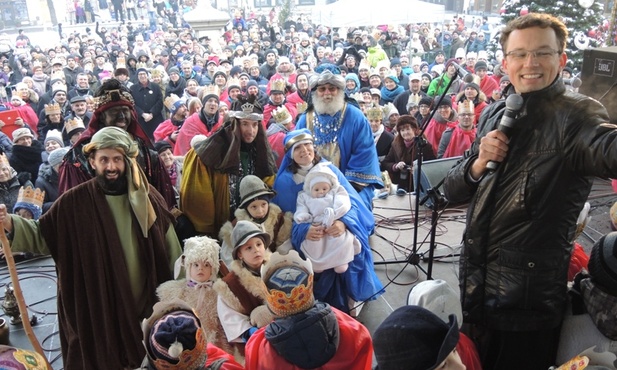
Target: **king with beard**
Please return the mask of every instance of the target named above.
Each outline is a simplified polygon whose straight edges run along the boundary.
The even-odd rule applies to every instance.
[[[358,108],[346,102],[344,90],[345,82],[338,68],[331,64],[322,64],[310,78],[309,83],[312,104],[307,110],[307,114],[300,116],[296,129],[308,128],[314,137],[316,150],[320,156],[331,162],[341,171],[361,197],[369,209],[372,209],[372,200],[374,193],[374,189],[383,187],[377,154],[370,126],[366,118]]]
[[[24,219],[16,215],[9,215],[5,205],[0,205],[0,221],[12,240],[12,250],[51,255],[55,262],[58,276],[58,315],[64,369],[122,369],[139,367],[145,354],[139,322],[152,314],[152,307],[157,300],[155,292],[158,285],[171,279],[174,262],[181,255],[181,249],[173,227],[173,218],[164,199],[147,181],[145,175],[135,160],[139,152],[139,146],[126,131],[117,127],[105,127],[94,134],[88,144],[83,147],[83,152],[95,174],[94,178],[66,191],[38,221]]]
[[[90,179],[94,176],[94,169],[90,167],[89,162],[83,151],[84,147],[89,143],[95,133],[104,127],[117,127],[128,132],[137,143],[138,151],[136,160],[145,174],[148,182],[156,188],[166,201],[170,210],[176,205],[175,195],[171,181],[150,140],[139,124],[132,95],[117,79],[111,79],[102,84],[95,94],[96,107],[87,129],[81,135],[79,139],[68,152],[60,168],[59,194]]]

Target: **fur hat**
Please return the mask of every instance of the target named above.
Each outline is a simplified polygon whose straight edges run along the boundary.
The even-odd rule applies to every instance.
[[[376,330],[373,336],[374,351],[380,369],[397,370],[433,370],[442,363],[455,348],[459,338],[459,331],[456,316],[453,314],[449,316],[449,323],[445,323],[442,319],[426,309],[418,306],[404,306],[391,313]]]
[[[153,369],[160,370],[164,369],[193,370],[203,369],[207,359],[207,340],[199,319],[192,309],[183,301],[176,299],[169,302],[157,302],[153,308],[153,314],[142,322],[143,342],[146,349],[148,360]]]
[[[313,167],[307,174],[303,185],[303,189],[306,193],[310,193],[311,189],[316,183],[321,182],[327,182],[331,184],[333,188],[339,185],[338,179],[334,173],[328,166],[330,162],[320,162]]]
[[[247,175],[241,180],[239,189],[241,201],[240,200],[239,208],[244,208],[248,206],[254,199],[266,197],[268,200],[276,195],[276,192],[273,190],[258,177],[254,175]]]
[[[425,308],[435,314],[445,322],[449,322],[449,317],[452,313],[456,315],[458,324],[460,329],[463,322],[462,309],[458,294],[453,288],[449,286],[447,282],[441,279],[427,280],[419,283],[410,290],[408,297],[407,304],[419,306]]]
[[[184,240],[184,252],[182,256],[182,264],[185,268],[187,282],[190,278],[191,274],[191,264],[204,261],[210,264],[212,268],[212,274],[210,280],[215,280],[219,272],[219,256],[220,248],[216,240],[206,236],[196,236]]]
[[[60,164],[63,160],[64,157],[70,148],[62,147],[60,148],[55,149],[50,153],[49,154],[48,159],[48,163],[53,167]]]
[[[240,248],[249,241],[252,237],[258,237],[262,239],[266,247],[270,244],[271,238],[269,234],[261,230],[257,225],[252,222],[244,220],[239,220],[236,224],[233,229],[232,234],[232,248],[233,246],[232,255],[234,260],[238,260],[238,252]]]
[[[270,310],[276,317],[286,317],[307,311],[312,308],[315,302],[313,294],[313,271],[310,261],[302,259],[296,250],[291,250],[286,254],[281,254],[277,252],[271,255],[270,260],[261,267],[261,274],[266,290],[266,302]]]
[[[34,137],[30,129],[25,127],[17,129],[12,132],[13,142],[14,145],[18,140],[22,138],[27,137],[33,138]]]
[[[50,141],[54,141],[60,145],[60,147],[64,147],[64,141],[63,141],[61,132],[55,129],[53,129],[48,131],[44,141],[44,146]]]

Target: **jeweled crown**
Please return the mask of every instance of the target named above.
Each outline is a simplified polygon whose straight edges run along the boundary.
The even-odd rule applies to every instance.
[[[298,114],[302,114],[303,113],[307,110],[308,107],[308,103],[306,102],[298,102],[300,103],[296,103],[296,107]]]
[[[286,81],[283,79],[276,79],[272,81],[271,82],[270,92],[284,92],[286,88]]]
[[[130,92],[117,89],[106,91],[101,95],[95,98],[95,110],[111,102],[124,101],[134,105],[134,100]]]
[[[283,105],[273,111],[272,115],[277,123],[282,124],[287,124],[291,122],[292,121],[292,117],[290,113],[284,105]]]
[[[370,121],[379,121],[383,120],[383,116],[384,112],[382,108],[383,107],[373,105],[375,106],[372,106],[366,110],[367,119]]]

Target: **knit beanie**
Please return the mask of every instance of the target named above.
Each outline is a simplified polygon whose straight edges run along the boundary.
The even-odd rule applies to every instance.
[[[478,61],[474,66],[474,70],[477,71],[483,69],[483,70],[487,70],[488,68],[487,63],[483,61]]]
[[[169,75],[173,74],[174,73],[180,75],[180,70],[176,67],[171,67],[169,70]]]
[[[199,319],[187,304],[177,299],[169,302],[159,302],[154,305],[152,316],[142,322],[142,329],[144,333],[144,341],[150,365],[156,370],[169,369],[198,370],[204,368],[207,358],[207,341]]]
[[[480,89],[479,85],[478,85],[475,83],[472,82],[467,84],[466,83],[465,88],[469,88],[468,87],[472,88],[476,90],[478,94],[480,93]]]
[[[164,140],[160,140],[162,141],[155,142],[153,145],[158,154],[160,154],[168,149],[172,150],[172,147],[170,143]]]
[[[376,330],[373,337],[374,352],[380,369],[395,370],[432,370],[439,366],[455,348],[459,338],[459,331],[456,316],[453,314],[449,316],[449,323],[446,323],[433,313],[424,308],[417,306],[403,306],[389,315]]]
[[[47,132],[44,142],[44,147],[50,141],[54,141],[60,145],[60,147],[64,147],[64,141],[63,141],[61,132],[55,129],[52,129]]]
[[[431,106],[433,102],[432,98],[428,96],[425,96],[421,98],[418,104],[419,106],[422,105],[426,105],[430,107],[432,107]]]
[[[438,102],[437,106],[447,106],[451,108],[452,106],[452,100],[449,96],[445,96]]]
[[[60,164],[62,161],[64,157],[69,150],[69,148],[61,147],[63,148],[58,148],[49,153],[48,159],[48,163],[53,167]]]

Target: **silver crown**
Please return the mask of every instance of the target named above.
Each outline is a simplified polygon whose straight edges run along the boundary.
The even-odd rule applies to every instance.
[[[247,114],[250,114],[254,112],[254,109],[255,105],[248,102],[241,106],[242,111]]]

